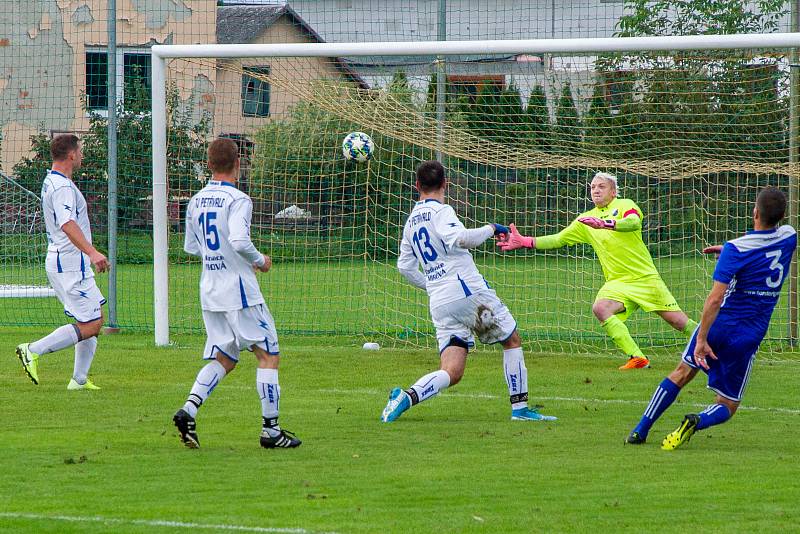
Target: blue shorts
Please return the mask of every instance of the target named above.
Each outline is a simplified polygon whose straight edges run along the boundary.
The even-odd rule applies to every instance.
[[[708,388],[725,398],[736,402],[740,401],[749,378],[753,362],[761,340],[750,337],[743,337],[723,331],[717,334],[712,330],[709,334],[709,343],[718,360],[708,358],[706,361],[710,370],[705,370],[695,362],[693,355],[696,343],[697,329],[682,354],[682,361],[693,368],[703,370],[708,376]]]

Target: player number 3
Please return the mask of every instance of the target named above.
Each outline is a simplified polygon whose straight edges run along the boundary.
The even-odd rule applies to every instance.
[[[780,286],[784,275],[784,266],[779,261],[781,254],[781,250],[775,250],[765,253],[767,258],[773,258],[773,259],[769,267],[772,270],[777,270],[777,280],[773,280],[772,277],[767,277],[765,281],[767,286],[771,288],[776,288]]]

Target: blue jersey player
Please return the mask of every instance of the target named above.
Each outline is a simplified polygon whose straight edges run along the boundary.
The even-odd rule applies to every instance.
[[[766,334],[772,313],[776,305],[797,244],[796,232],[790,225],[778,226],[786,213],[786,196],[776,188],[768,187],[759,192],[753,212],[754,230],[721,246],[709,247],[703,252],[720,254],[713,276],[713,286],[704,304],[701,322],[684,351],[680,364],[657,388],[639,423],[625,441],[630,444],[644,444],[651,426],[674,401],[682,388],[692,380],[701,368],[708,376],[708,388],[716,393],[715,402],[698,414],[688,414],[677,428],[663,439],[662,450],[673,450],[687,442],[695,432],[727,421],[738,409],[758,347]]]

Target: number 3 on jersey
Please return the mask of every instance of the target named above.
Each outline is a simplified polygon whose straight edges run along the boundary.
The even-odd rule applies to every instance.
[[[219,240],[219,236],[216,225],[214,222],[216,218],[217,213],[213,211],[206,213],[201,213],[198,219],[198,223],[205,236],[206,244],[210,250],[218,250],[220,245]],[[213,241],[211,238],[213,235]]]
[[[766,253],[766,258],[773,258],[773,259],[769,267],[772,271],[777,270],[777,280],[773,280],[772,277],[767,277],[765,281],[767,286],[771,288],[776,288],[780,286],[784,275],[784,266],[779,262],[782,252],[779,248],[778,250],[771,251]]]
[[[430,236],[427,228],[423,226],[413,235],[413,241],[420,253],[421,258],[425,264],[436,260],[438,256],[437,253],[430,243]]]

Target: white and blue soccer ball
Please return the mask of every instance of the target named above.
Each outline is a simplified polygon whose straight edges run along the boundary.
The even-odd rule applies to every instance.
[[[374,150],[374,142],[368,135],[362,132],[352,132],[345,137],[342,143],[342,149],[344,157],[349,160],[360,162],[364,162],[372,158]]]

